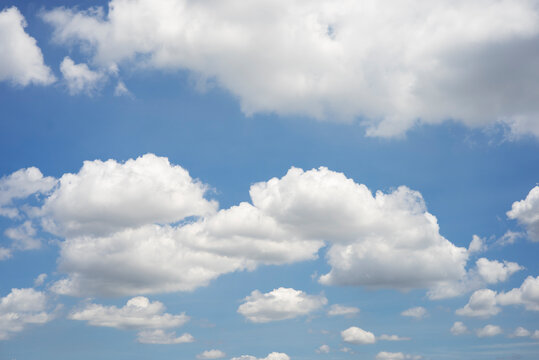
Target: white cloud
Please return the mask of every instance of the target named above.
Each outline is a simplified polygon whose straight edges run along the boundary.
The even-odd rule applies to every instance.
[[[396,335],[391,335],[383,334],[376,338],[379,340],[390,341],[407,341],[412,339],[408,337],[403,337]]]
[[[527,337],[531,336],[531,332],[526,329],[522,327],[517,327],[511,336],[512,337]]]
[[[243,355],[239,357],[235,357],[230,359],[233,360],[290,360],[290,358],[287,354],[283,353],[273,352],[269,354],[268,355],[268,356],[264,358],[257,358],[253,356],[249,355]]]
[[[54,317],[51,314],[46,312],[47,302],[46,295],[42,292],[29,288],[23,289],[12,289],[10,293],[0,299],[0,340],[6,340],[16,333],[23,331],[29,324],[43,324],[49,321]]]
[[[0,261],[5,260],[11,258],[12,254],[11,249],[5,248],[4,247],[0,247]]]
[[[539,330],[535,330],[533,334],[530,336],[534,339],[539,340]]]
[[[72,312],[68,319],[86,321],[93,326],[98,326],[111,327],[121,329],[159,329],[172,328],[181,326],[190,319],[184,314],[174,315],[164,312],[165,308],[163,304],[157,301],[151,302],[146,297],[136,297],[129,300],[121,309],[114,306],[106,306],[95,304],[87,304],[84,309]]]
[[[539,186],[535,186],[528,194],[524,200],[517,201],[512,204],[512,209],[506,213],[510,219],[515,219],[526,228],[529,239],[535,242],[539,242]]]
[[[25,169],[21,169],[7,176],[0,178],[0,215],[9,217],[10,218],[15,218],[19,215],[19,211],[13,207],[13,200],[26,198],[35,193],[46,193],[52,189],[56,183],[56,179],[49,177],[43,177],[43,176],[40,170],[34,167],[30,167]]]
[[[86,161],[77,174],[66,173],[60,178],[58,188],[47,198],[43,208],[44,226],[50,232],[63,236],[92,235],[106,235],[127,228],[132,228],[151,223],[160,223],[177,222],[189,216],[203,215],[214,212],[217,204],[203,198],[208,187],[191,178],[188,172],[180,166],[171,165],[167,158],[147,154],[134,160],[131,159],[122,164],[114,160],[102,161]]]
[[[10,81],[14,84],[22,86],[26,86],[30,84],[49,85],[56,80],[49,67],[45,65],[42,53],[35,39],[27,34],[24,29],[27,25],[23,16],[15,6],[1,10],[0,15],[0,81]]]
[[[476,235],[473,235],[472,240],[469,246],[468,251],[470,254],[475,253],[482,252],[486,251],[487,247],[485,241],[485,239],[480,237]]]
[[[65,57],[60,65],[60,69],[69,92],[72,95],[76,95],[81,93],[85,93],[88,95],[93,95],[97,90],[100,85],[105,79],[105,75],[100,72],[90,70],[87,64],[82,63],[80,64],[75,64],[71,58]]]
[[[32,250],[41,248],[41,243],[40,239],[36,238],[37,231],[32,225],[32,221],[26,221],[18,227],[12,228],[8,228],[4,233],[8,238],[12,240],[12,248],[19,250]]]
[[[360,309],[356,307],[352,307],[340,305],[339,304],[335,304],[330,307],[330,308],[328,312],[328,315],[333,316],[342,316],[342,315],[346,316],[350,316],[357,315],[360,311]]]
[[[456,314],[464,316],[477,317],[487,318],[494,315],[498,314],[501,310],[497,305],[496,292],[489,289],[482,289],[474,292],[471,296],[468,303],[462,308],[456,310]]]
[[[454,323],[450,330],[453,335],[458,336],[456,335],[461,335],[467,333],[468,331],[467,327],[465,326],[463,322],[458,321]]]
[[[504,261],[503,263],[495,260],[489,260],[485,258],[481,258],[476,261],[476,264],[478,273],[485,282],[489,284],[494,284],[498,282],[506,281],[508,277],[514,273],[523,269],[524,268],[517,264],[518,263]]]
[[[407,359],[414,360],[418,360],[422,358],[421,356],[415,356],[407,354],[400,352],[395,353],[382,351],[383,352],[379,352],[376,356],[376,360],[409,360]]]
[[[535,278],[531,276],[528,276],[519,288],[515,288],[508,292],[498,294],[497,300],[500,305],[523,305],[526,310],[539,311],[539,275]]]
[[[39,286],[43,285],[47,277],[47,274],[43,273],[39,275],[38,276],[34,281],[34,286],[38,287]]]
[[[203,351],[202,353],[197,355],[197,359],[216,359],[223,358],[227,355],[222,351],[214,349],[213,349],[211,350]]]
[[[405,310],[402,312],[401,313],[402,316],[413,317],[418,319],[422,318],[427,314],[427,310],[423,307],[419,306],[420,307],[415,307]]]
[[[348,285],[405,289],[432,287],[444,281],[457,280],[465,275],[464,267],[468,256],[466,249],[457,247],[440,235],[436,218],[427,211],[420,193],[402,186],[387,195],[379,191],[374,196],[365,185],[359,184],[341,174],[322,168],[305,172],[293,167],[284,177],[253,185],[250,192],[254,205],[286,226],[306,238],[319,238],[332,242],[327,254],[328,263],[332,266],[330,273],[320,276],[320,283],[328,285]]]
[[[187,333],[177,337],[175,332],[166,332],[161,329],[157,329],[153,330],[148,330],[140,331],[137,335],[137,340],[139,343],[152,344],[174,344],[189,343],[194,341],[194,337]]]
[[[376,342],[376,338],[374,334],[357,327],[353,326],[341,332],[341,336],[344,342],[361,345],[364,344],[372,344]]]
[[[476,335],[479,337],[492,337],[500,334],[504,331],[498,326],[489,324],[490,325],[487,325],[482,328],[476,330]]]
[[[206,3],[177,0],[158,2],[148,0],[133,2],[112,0],[107,11],[102,8],[87,10],[56,8],[44,14],[44,20],[53,25],[55,41],[69,45],[78,44],[91,52],[91,61],[105,68],[113,64],[169,70],[187,69],[203,80],[210,79],[238,97],[244,113],[268,112],[305,115],[319,119],[345,121],[360,117],[367,128],[367,134],[375,136],[394,136],[402,134],[417,123],[438,123],[452,118],[472,127],[487,126],[501,122],[510,128],[515,136],[528,133],[539,134],[536,118],[539,110],[536,100],[539,89],[535,84],[537,51],[529,51],[539,34],[538,11],[533,1],[523,0],[506,1],[482,0],[478,2],[439,0],[426,2],[404,1],[346,1],[337,3],[328,0],[310,1],[277,1],[262,0],[247,3],[234,0]]]
[[[63,238],[57,268],[68,276],[55,283],[52,288],[57,293],[77,296],[114,295],[131,295],[192,290],[205,285],[222,274],[244,270],[252,270],[263,264],[277,265],[315,259],[321,246],[328,245],[327,260],[332,270],[318,279],[322,284],[361,286],[398,289],[429,288],[431,298],[457,295],[433,290],[441,288],[456,289],[452,285],[466,277],[467,249],[457,247],[440,235],[436,218],[427,211],[420,193],[402,186],[387,194],[378,191],[374,196],[368,188],[339,173],[323,168],[308,171],[292,168],[282,177],[255,184],[250,189],[252,203],[243,202],[236,206],[217,211],[217,202],[205,199],[208,186],[193,179],[185,169],[169,163],[168,159],[148,154],[122,163],[115,161],[86,161],[77,174],[63,174],[54,190],[45,200],[41,208],[33,208],[31,214],[44,230]]]
[[[118,82],[115,88],[114,93],[115,96],[131,96],[131,92],[128,89],[123,81],[118,81]]]
[[[330,352],[330,348],[327,344],[323,344],[325,345],[321,345],[317,350],[316,348],[316,353],[324,354],[328,354]]]
[[[503,236],[496,241],[496,244],[500,246],[504,246],[512,244],[514,244],[517,239],[524,237],[524,233],[511,231],[512,230],[508,230]]]
[[[300,316],[308,315],[310,313],[319,309],[327,303],[327,299],[322,296],[309,295],[301,291],[289,288],[283,288],[281,287],[270,292],[263,294],[256,290],[244,299],[244,303],[239,306],[238,312],[249,320],[256,323],[262,323],[290,319]]]

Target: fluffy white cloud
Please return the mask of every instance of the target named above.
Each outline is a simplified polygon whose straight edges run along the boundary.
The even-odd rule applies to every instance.
[[[161,329],[178,327],[186,323],[189,319],[185,314],[175,315],[164,313],[166,307],[159,301],[151,302],[146,297],[136,297],[129,300],[121,309],[114,306],[106,306],[95,304],[87,304],[84,309],[72,312],[68,319],[86,321],[93,326],[98,326],[111,327],[121,329]]]
[[[527,337],[531,336],[531,332],[526,329],[522,327],[517,327],[511,336],[512,337]]]
[[[10,218],[15,218],[19,215],[19,211],[13,206],[13,200],[26,198],[35,193],[46,193],[52,189],[56,183],[56,179],[49,177],[44,177],[40,170],[34,167],[30,167],[25,169],[21,169],[7,176],[0,178],[0,215],[9,217]]]
[[[0,81],[10,81],[14,84],[24,86],[31,84],[47,85],[54,82],[55,78],[49,67],[45,65],[41,50],[38,46],[36,40],[25,32],[26,22],[24,17],[16,7],[11,7],[2,10],[0,13]]]
[[[330,272],[320,277],[320,282],[329,285],[362,285],[372,287],[386,287],[404,289],[430,287],[444,281],[460,279],[465,273],[464,267],[468,256],[466,249],[456,247],[440,235],[436,218],[427,211],[420,193],[403,186],[388,194],[377,192],[374,196],[365,185],[359,184],[341,174],[322,168],[305,172],[293,167],[282,179],[274,178],[266,182],[253,185],[250,192],[254,205],[295,232],[307,238],[319,238],[332,242],[327,254],[328,262],[332,267]]]
[[[481,258],[476,261],[476,264],[478,273],[481,277],[486,283],[492,284],[505,281],[510,276],[514,273],[524,268],[516,263],[512,262],[503,261],[503,263],[495,260],[489,260],[485,258]]]
[[[153,330],[148,330],[140,331],[137,335],[137,340],[139,343],[152,344],[174,344],[189,343],[194,341],[194,337],[187,333],[177,337],[175,332],[166,332],[161,329],[157,329]]]
[[[401,313],[402,316],[413,317],[419,319],[423,317],[427,314],[427,310],[423,307],[419,306],[420,307],[415,307],[405,310],[402,312]]]
[[[469,254],[474,253],[482,252],[486,251],[487,247],[485,241],[485,239],[480,237],[476,235],[473,235],[472,240],[470,243],[468,250]]]
[[[526,310],[539,311],[539,276],[536,277],[528,276],[519,288],[515,288],[508,292],[498,294],[497,300],[500,305],[523,305]]]
[[[463,322],[458,321],[454,323],[450,330],[453,335],[461,335],[467,333],[468,331],[467,327],[465,326]]]
[[[330,351],[330,347],[326,344],[322,344],[317,350],[316,348],[316,353],[324,354],[328,354]]]
[[[114,160],[102,161],[85,161],[82,167],[77,174],[65,173],[59,180],[59,186],[46,200],[42,210],[44,217],[44,228],[53,233],[70,237],[80,235],[105,235],[127,228],[132,228],[151,223],[166,223],[179,221],[189,216],[196,216],[214,212],[217,206],[215,202],[204,199],[204,195],[207,190],[206,186],[191,178],[188,172],[180,166],[170,164],[167,158],[147,154],[136,159],[131,159],[122,164]]]
[[[263,294],[256,290],[244,299],[244,303],[239,306],[238,312],[249,320],[256,323],[262,323],[281,320],[290,319],[308,314],[319,309],[327,303],[327,299],[322,296],[309,295],[301,291],[289,288],[283,288],[281,287],[270,292]]]
[[[421,356],[415,356],[407,354],[400,352],[395,353],[382,351],[383,352],[379,352],[376,356],[376,360],[409,360],[407,359],[414,360],[418,360],[422,358]]]
[[[464,316],[478,317],[487,318],[494,315],[498,314],[501,310],[497,305],[496,292],[489,289],[482,289],[474,292],[470,298],[468,303],[462,308],[456,310],[456,314]]]
[[[352,316],[358,314],[360,311],[360,309],[356,307],[350,307],[337,304],[333,304],[330,308],[328,312],[328,315],[333,316],[341,316],[343,315],[348,316]]]
[[[507,212],[508,218],[515,219],[526,228],[529,239],[536,242],[539,242],[539,186],[535,186],[528,194],[525,199],[513,203],[511,210]]]
[[[14,334],[22,331],[30,324],[43,324],[49,321],[53,318],[52,314],[46,312],[47,302],[46,295],[42,292],[29,288],[22,289],[12,289],[10,293],[0,299],[0,340],[5,340],[9,338]]]
[[[100,8],[85,10],[58,8],[44,13],[44,20],[53,25],[55,41],[69,45],[78,44],[93,54],[90,61],[104,67],[121,64],[162,69],[188,69],[204,81],[209,79],[237,96],[245,113],[264,112],[307,115],[319,119],[348,121],[360,116],[370,136],[397,136],[418,123],[438,123],[453,118],[473,127],[504,122],[514,134],[539,133],[536,119],[539,109],[536,99],[539,91],[534,80],[538,75],[535,64],[539,54],[531,49],[539,34],[538,11],[534,1],[524,0],[503,1],[483,0],[477,2],[440,0],[426,2],[404,1],[308,1],[304,0],[239,2],[234,0],[216,2],[191,2],[186,0],[154,1],[148,0],[132,1],[112,0],[107,10]]]
[[[82,63],[80,64],[75,64],[73,60],[69,57],[65,57],[60,65],[60,69],[69,92],[72,95],[83,93],[91,96],[105,79],[105,75],[100,72],[90,70],[87,64]]]
[[[211,350],[203,351],[202,353],[197,355],[197,359],[216,359],[223,358],[227,355],[222,351],[214,349],[213,349]]]
[[[358,327],[353,326],[341,332],[341,336],[344,342],[361,345],[364,344],[372,344],[376,342],[376,338],[374,334],[370,332],[364,330]]]
[[[38,287],[39,286],[43,285],[47,277],[47,274],[43,273],[39,275],[34,280],[34,286]]]
[[[376,338],[379,340],[388,341],[407,341],[412,339],[408,337],[403,337],[396,335],[391,335],[383,334]]]
[[[122,163],[115,161],[86,161],[77,174],[64,174],[41,208],[35,208],[31,213],[46,231],[65,238],[60,245],[59,270],[68,276],[54,284],[52,289],[59,293],[79,296],[92,295],[129,295],[192,290],[226,273],[253,269],[262,264],[283,264],[315,259],[321,246],[328,245],[327,258],[331,271],[318,279],[322,284],[362,286],[399,289],[453,287],[448,285],[462,280],[466,275],[467,250],[454,245],[440,235],[436,218],[428,212],[420,194],[403,186],[387,194],[380,192],[373,195],[368,188],[324,167],[308,171],[292,168],[282,177],[255,184],[250,189],[251,201],[217,211],[217,202],[204,199],[208,187],[192,178],[186,170],[170,163],[168,159],[149,154]],[[34,168],[16,173],[33,172],[43,181],[40,171]],[[456,295],[437,292],[433,297]],[[5,201],[10,202],[14,196],[10,194]],[[52,177],[49,186],[57,183]]]
[[[290,357],[286,354],[284,353],[272,352],[267,357],[263,358],[257,358],[253,356],[247,355],[243,355],[239,357],[235,357],[230,359],[233,360],[290,360]]]
[[[26,221],[21,225],[14,228],[10,228],[6,229],[5,234],[8,238],[12,240],[12,248],[20,250],[29,250],[38,249],[41,247],[41,243],[40,239],[36,238],[37,231],[33,226],[31,221]]]
[[[500,334],[504,331],[498,326],[489,324],[490,325],[487,325],[482,328],[476,330],[476,335],[479,337],[492,337]]]

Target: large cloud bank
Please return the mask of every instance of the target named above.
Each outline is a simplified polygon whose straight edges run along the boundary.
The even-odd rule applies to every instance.
[[[104,69],[117,65],[182,70],[187,69],[204,81],[209,80],[237,95],[244,113],[267,112],[307,116],[332,121],[349,121],[359,117],[371,136],[398,136],[418,123],[438,123],[451,118],[472,127],[503,123],[516,135],[529,133],[539,135],[538,115],[539,71],[536,65],[539,54],[535,45],[539,39],[539,9],[537,0],[497,0],[463,1],[434,0],[429,2],[380,0],[358,1],[347,0],[241,1],[137,0],[112,0],[107,9],[97,7],[84,10],[73,8],[55,8],[44,13],[43,18],[54,27],[54,40],[69,45],[78,44],[89,56],[93,65]]]

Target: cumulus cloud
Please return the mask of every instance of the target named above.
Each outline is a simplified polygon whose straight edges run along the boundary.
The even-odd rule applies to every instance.
[[[37,193],[39,194],[46,193],[52,189],[56,185],[56,180],[52,177],[44,177],[40,170],[34,167],[30,167],[25,169],[21,169],[7,176],[0,178],[0,215],[11,218],[15,218],[19,216],[19,211],[13,204],[13,200],[26,198],[31,195]]]
[[[424,307],[418,306],[420,307],[415,307],[405,310],[402,312],[401,313],[402,316],[413,317],[418,319],[422,318],[427,315],[427,311]]]
[[[470,254],[474,253],[478,253],[486,251],[487,247],[485,241],[485,239],[480,237],[476,235],[473,235],[472,240],[469,246],[468,251]]]
[[[526,228],[528,238],[532,241],[539,242],[539,186],[535,186],[528,194],[525,199],[513,203],[511,210],[507,212],[507,216],[511,219],[515,219]]]
[[[489,324],[490,325],[487,325],[482,328],[476,330],[476,335],[481,338],[484,337],[492,337],[500,334],[504,331],[498,326]]]
[[[211,350],[203,351],[202,353],[197,355],[197,359],[216,359],[223,358],[227,355],[222,351],[214,349],[213,349]]]
[[[462,308],[456,310],[456,314],[464,316],[477,317],[487,318],[494,315],[498,314],[501,310],[497,305],[497,300],[495,291],[488,289],[482,289],[474,292],[470,298],[468,303]]]
[[[14,288],[9,294],[0,299],[0,340],[5,340],[17,333],[22,331],[32,324],[44,324],[52,319],[53,315],[47,312],[47,298],[45,293],[29,288],[18,289]]]
[[[539,110],[536,100],[539,90],[534,80],[539,76],[535,64],[539,55],[533,46],[539,36],[538,13],[535,3],[526,0],[506,1],[484,0],[477,2],[438,0],[420,3],[413,1],[346,1],[337,3],[328,0],[260,1],[239,4],[235,0],[195,3],[184,0],[157,2],[149,0],[131,2],[112,0],[106,10],[100,7],[87,10],[56,8],[44,13],[43,18],[53,26],[55,41],[69,45],[78,44],[91,54],[91,62],[104,67],[117,64],[166,70],[187,69],[203,80],[207,79],[237,95],[244,113],[271,112],[287,115],[304,115],[319,119],[345,122],[360,117],[370,136],[398,136],[418,123],[438,123],[452,118],[472,127],[487,126],[501,122],[511,129],[513,134],[539,134],[536,118]]]
[[[281,287],[270,292],[263,294],[256,290],[244,299],[244,303],[239,306],[238,312],[249,320],[256,323],[262,323],[290,319],[308,314],[319,309],[327,303],[327,299],[323,296],[308,295],[302,291],[289,288],[283,288]]]
[[[174,344],[189,343],[194,341],[194,337],[190,334],[186,333],[178,337],[174,331],[170,332],[166,332],[161,329],[157,329],[153,330],[148,330],[140,331],[137,335],[137,340],[139,343],[150,344]]]
[[[322,344],[317,350],[316,348],[316,353],[323,354],[328,354],[330,351],[330,347],[326,344]]]
[[[166,307],[159,301],[150,302],[148,298],[139,296],[128,300],[125,306],[118,308],[114,306],[105,306],[97,304],[87,304],[84,309],[72,312],[68,318],[74,320],[86,321],[93,326],[113,327],[119,329],[162,329],[178,327],[186,323],[189,319],[185,314],[175,315],[164,312]]]
[[[456,321],[451,328],[450,331],[455,336],[464,334],[468,332],[468,328],[465,326],[463,322],[457,321]]]
[[[508,292],[498,294],[497,298],[499,305],[523,305],[526,310],[539,311],[539,276],[536,277],[528,276],[524,281],[520,287],[513,289]]]
[[[31,221],[26,221],[21,225],[14,228],[8,228],[4,233],[6,237],[12,240],[12,248],[19,250],[32,250],[41,248],[41,243],[40,239],[36,238],[37,231],[33,226]]]
[[[379,352],[376,356],[376,360],[409,360],[407,359],[414,360],[418,360],[422,358],[421,356],[415,356],[407,354],[400,352],[395,353],[382,351],[383,352]]]
[[[218,204],[203,197],[208,188],[193,178],[182,167],[170,164],[167,158],[147,154],[136,159],[131,159],[122,164],[114,160],[102,161],[86,161],[77,174],[66,173],[59,180],[59,186],[46,200],[42,210],[45,229],[54,234],[71,237],[81,235],[107,235],[126,228],[132,228],[151,223],[166,223],[179,221],[189,216],[196,216],[214,212]]]
[[[374,334],[368,331],[366,331],[358,327],[353,326],[341,332],[341,336],[344,342],[361,345],[366,344],[372,344],[376,342],[376,338]]]
[[[27,25],[24,17],[16,7],[12,7],[1,10],[0,14],[0,81],[9,81],[16,85],[25,86],[31,84],[48,85],[54,82],[55,78],[49,67],[45,65],[41,49],[38,47],[36,39],[27,34],[24,29]]]
[[[518,263],[503,261],[503,263],[495,260],[492,261],[485,258],[481,258],[476,261],[476,264],[478,273],[485,282],[489,284],[492,284],[505,281],[510,276],[514,273],[523,269],[524,268],[517,264]]]
[[[328,315],[333,316],[353,316],[359,313],[360,309],[356,307],[352,307],[340,305],[339,304],[335,304],[330,307],[330,308],[328,312]]]
[[[121,163],[114,160],[102,161],[86,161],[78,173],[66,173],[58,180],[47,181],[48,189],[58,183],[39,208],[34,207],[31,213],[45,231],[64,238],[60,245],[59,270],[68,276],[51,286],[56,293],[79,296],[110,295],[130,295],[193,290],[226,273],[252,269],[265,264],[280,265],[317,258],[319,249],[328,245],[327,260],[331,270],[319,278],[321,284],[359,286],[405,290],[417,288],[457,288],[451,285],[466,277],[467,249],[456,246],[440,235],[436,218],[428,212],[420,193],[402,186],[389,193],[372,192],[365,186],[324,167],[307,171],[292,167],[285,176],[252,185],[250,191],[251,201],[219,210],[216,202],[205,198],[209,187],[194,179],[180,166],[170,164],[167,158],[149,154]],[[34,172],[43,181],[40,171],[33,167],[16,173]],[[438,292],[430,298],[438,298],[457,295]],[[16,196],[7,190],[7,204]]]
[[[248,355],[244,355],[237,357],[231,358],[231,360],[290,360],[290,358],[287,354],[283,353],[273,352],[269,354],[268,355],[268,356],[264,358],[258,358],[254,356]]]
[[[531,336],[531,335],[530,331],[522,327],[517,327],[513,333],[512,332],[511,337],[527,337]]]
[[[60,65],[60,69],[69,92],[72,95],[83,93],[90,95],[95,93],[100,85],[105,79],[105,75],[100,72],[90,70],[87,64],[82,63],[80,64],[75,64],[73,60],[69,57],[65,57]]]

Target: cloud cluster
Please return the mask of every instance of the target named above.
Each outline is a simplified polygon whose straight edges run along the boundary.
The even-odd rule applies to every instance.
[[[468,332],[468,329],[464,323],[459,321],[456,321],[451,328],[450,331],[455,336],[464,334]]]
[[[484,337],[492,337],[500,334],[504,332],[502,330],[499,326],[495,325],[488,324],[482,328],[476,330],[476,335],[481,338]]]
[[[506,1],[482,0],[478,2],[438,0],[420,3],[413,1],[342,1],[338,3],[329,0],[259,1],[239,4],[236,0],[216,2],[192,2],[185,0],[128,2],[112,0],[106,10],[100,7],[83,10],[61,7],[45,12],[43,18],[54,27],[54,41],[72,46],[77,44],[91,53],[89,61],[106,68],[113,64],[169,70],[188,69],[202,82],[207,81],[227,89],[238,97],[244,113],[267,112],[307,116],[332,121],[348,121],[360,117],[371,136],[394,136],[402,134],[417,123],[439,123],[449,118],[473,127],[504,123],[516,134],[539,134],[536,118],[539,110],[536,100],[539,90],[534,80],[539,76],[535,64],[539,55],[533,46],[539,36],[538,11],[534,1],[524,0]]]
[[[145,297],[140,296],[128,300],[125,306],[118,308],[114,306],[105,306],[97,304],[88,304],[82,309],[70,313],[68,318],[72,320],[87,321],[89,325],[96,326],[111,327],[119,329],[139,330],[138,341],[142,343],[161,344],[174,344],[187,342],[191,342],[195,339],[189,334],[185,334],[179,337],[173,332],[166,333],[164,329],[180,327],[190,319],[184,314],[174,315],[164,312],[166,307],[159,301],[151,302]]]
[[[204,351],[196,356],[198,360],[199,359],[216,359],[223,358],[227,355],[222,351],[214,349],[210,350]]]
[[[45,65],[41,50],[38,46],[36,40],[25,32],[26,22],[24,17],[16,7],[11,7],[2,10],[0,13],[0,81],[9,81],[16,85],[22,86],[26,86],[30,84],[44,85],[48,85],[52,83],[56,80],[49,67]]]
[[[359,313],[360,309],[356,307],[354,307],[344,306],[339,304],[335,304],[330,307],[328,314],[330,316],[353,316]]]
[[[515,305],[520,305],[524,306],[526,310],[535,311],[539,311],[539,277],[528,276],[519,288],[515,288],[507,292],[498,293],[489,289],[483,289],[475,291],[470,298],[468,303],[462,308],[456,310],[456,314],[466,316],[481,317],[486,318],[498,314],[501,310],[500,306]]]
[[[14,288],[9,294],[0,299],[0,340],[6,340],[16,333],[23,331],[29,324],[43,324],[51,320],[54,316],[50,313],[47,313],[47,298],[45,293],[29,288],[18,289]]]
[[[254,356],[248,355],[244,355],[237,357],[232,358],[231,360],[290,360],[290,358],[287,354],[283,353],[273,352],[269,354],[268,355],[268,356],[264,358],[258,358]]]
[[[87,64],[75,64],[73,60],[69,57],[65,57],[60,65],[60,69],[69,92],[72,95],[83,93],[90,95],[96,92],[99,86],[105,79],[105,75],[102,73],[90,70]]]
[[[418,306],[420,307],[415,307],[405,310],[402,312],[401,313],[402,316],[413,317],[418,319],[422,318],[427,315],[427,311],[424,307]]]
[[[238,312],[249,320],[256,323],[262,323],[290,319],[308,314],[319,309],[327,303],[327,299],[323,296],[319,296],[309,295],[301,291],[289,288],[278,288],[270,292],[263,294],[256,290],[244,299],[244,303],[239,306]]]
[[[379,352],[376,356],[376,360],[418,360],[422,358],[421,356],[405,354],[401,352],[393,353],[394,352],[389,352],[381,351],[383,352]]]
[[[360,345],[367,344],[374,344],[377,340],[386,341],[406,341],[411,339],[407,337],[403,337],[396,335],[391,335],[383,334],[377,337],[371,332],[367,331],[355,326],[353,326],[341,332],[341,336],[344,342]]]
[[[508,218],[515,219],[526,228],[528,237],[532,241],[539,242],[539,186],[535,186],[528,194],[525,199],[513,203],[511,210],[507,212]]]

